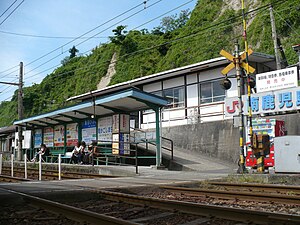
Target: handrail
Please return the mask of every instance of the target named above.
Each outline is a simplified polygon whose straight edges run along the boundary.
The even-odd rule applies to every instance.
[[[161,148],[171,152],[171,160],[175,159],[174,158],[174,145],[173,140],[170,139],[162,136],[160,136],[161,138],[162,139],[170,142],[170,146],[172,147],[169,148],[165,147],[161,142]],[[148,151],[148,143],[153,145],[156,146],[156,143],[151,142],[150,143],[146,137],[146,134],[147,132],[138,128],[130,127],[131,129],[136,130],[145,134],[145,138],[144,142],[146,143],[146,148]],[[135,140],[135,136],[133,136],[134,138]]]

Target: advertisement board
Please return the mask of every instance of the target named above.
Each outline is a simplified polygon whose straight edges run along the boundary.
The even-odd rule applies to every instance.
[[[36,129],[34,132],[34,148],[39,148],[42,143],[42,129]]]
[[[51,127],[47,128],[44,128],[44,134],[43,139],[44,139],[43,143],[48,147],[53,147],[54,143],[53,144],[54,140],[53,128],[49,128]]]
[[[118,133],[119,131],[119,117],[120,119],[119,114],[114,114],[112,117],[112,132],[114,133]]]
[[[112,137],[113,141],[112,146],[112,154],[119,154],[119,134],[117,133],[118,134],[113,134]]]
[[[94,120],[86,120],[82,122],[82,141],[84,141],[87,145],[92,143],[92,142],[96,141],[96,121]]]
[[[67,124],[66,129],[67,145],[68,146],[76,146],[76,145],[78,141],[78,125],[77,123],[73,123],[71,124]]]
[[[63,125],[57,125],[59,126],[55,126],[54,129],[54,145],[55,147],[59,147],[64,146],[64,136],[65,130]]]
[[[120,114],[120,132],[129,133],[130,129],[129,131],[130,127],[130,116],[127,114]]]
[[[98,143],[103,143],[107,142],[111,143],[112,139],[112,117],[110,116],[108,117],[104,117],[99,119],[98,122]]]
[[[119,146],[119,154],[122,155],[130,155],[130,145],[129,143],[130,139],[129,141],[130,135],[127,133],[120,133],[119,136],[119,141],[120,139]]]

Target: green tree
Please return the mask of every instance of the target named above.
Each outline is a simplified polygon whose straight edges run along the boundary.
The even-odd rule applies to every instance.
[[[126,26],[120,25],[121,26],[117,26],[117,28],[113,30],[112,29],[112,33],[113,31],[115,36],[111,36],[109,37],[112,43],[114,43],[118,45],[122,45],[124,40],[125,40],[127,32],[126,29],[125,31]]]
[[[162,18],[160,25],[160,26],[154,28],[152,32],[154,34],[161,34],[161,32],[171,32],[182,27],[186,24],[189,19],[191,13],[189,9],[185,10],[182,10],[177,16],[177,14],[169,16]]]
[[[76,53],[80,52],[79,51],[78,48],[77,50],[75,46],[74,46],[70,49],[69,50],[70,55],[69,59],[71,59],[75,57],[76,57]]]

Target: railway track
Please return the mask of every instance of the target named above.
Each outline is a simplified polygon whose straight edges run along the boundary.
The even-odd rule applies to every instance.
[[[237,183],[219,182],[208,182],[207,184],[215,186],[218,186],[226,190],[236,190],[243,189],[251,192],[256,191],[266,192],[285,193],[289,193],[300,194],[300,186],[288,185],[267,184],[247,183]]]
[[[183,187],[163,186],[159,187],[166,190],[167,190],[171,192],[177,192],[183,194],[201,196],[208,198],[232,199],[245,200],[249,201],[270,202],[284,203],[295,204],[299,204],[300,206],[300,196],[289,195],[283,194],[276,194],[264,193],[244,191],[232,191],[214,190],[210,189],[188,188]]]
[[[92,174],[76,172],[69,172],[65,171],[61,173],[61,178],[64,179],[77,179],[96,178],[101,178],[116,177],[114,176],[108,175]],[[42,179],[45,180],[53,180],[58,179],[58,171],[52,170],[43,170],[42,173]],[[38,179],[39,173],[38,169],[29,168],[27,169],[28,173],[28,177],[32,179]],[[18,177],[20,178],[24,177],[24,168],[14,168],[14,177]],[[2,169],[2,173],[6,175],[10,175],[11,171],[10,167],[3,167]]]
[[[17,177],[13,177],[4,175],[0,175],[0,182],[17,182],[26,181],[30,181],[30,179],[28,179]]]
[[[22,193],[10,190],[5,190],[15,195],[20,195],[29,204],[55,213],[66,217],[73,221],[89,224],[171,224],[208,224],[228,224],[232,225],[241,222],[249,224],[290,224],[292,225],[300,223],[300,216],[287,214],[266,212],[233,208],[231,207],[215,206],[204,204],[154,198],[108,191],[94,191],[97,197],[87,202],[80,202],[75,205],[61,203]],[[58,216],[53,219],[56,223],[63,216]],[[47,222],[43,224],[52,224]]]

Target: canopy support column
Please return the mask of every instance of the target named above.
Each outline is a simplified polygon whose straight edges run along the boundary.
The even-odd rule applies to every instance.
[[[157,107],[156,109],[155,107],[156,123],[156,166],[159,167],[162,165],[162,157],[161,146],[160,123],[160,113],[161,109]]]

